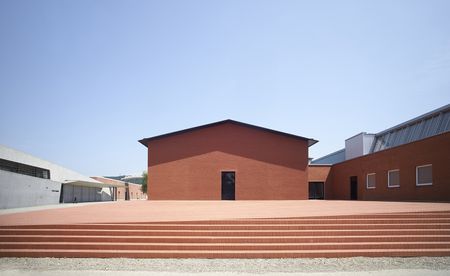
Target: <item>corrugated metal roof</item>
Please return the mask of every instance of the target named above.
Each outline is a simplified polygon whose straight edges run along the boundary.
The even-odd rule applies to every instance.
[[[325,165],[330,165],[344,161],[345,161],[345,148],[329,154],[325,156],[315,159],[312,161],[311,162],[312,165],[322,165],[327,164]]]
[[[450,130],[450,104],[408,121],[383,131],[377,134],[372,147],[371,152],[375,152],[419,140],[446,132]]]

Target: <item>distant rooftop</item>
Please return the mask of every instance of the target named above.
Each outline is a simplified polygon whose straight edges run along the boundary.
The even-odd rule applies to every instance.
[[[331,153],[319,158],[312,160],[311,163],[312,165],[325,164],[333,164],[341,162],[345,160],[345,148],[332,153]]]
[[[143,184],[143,177],[140,175],[121,175],[117,176],[103,176],[104,178],[118,180],[124,182],[132,183],[137,184]]]

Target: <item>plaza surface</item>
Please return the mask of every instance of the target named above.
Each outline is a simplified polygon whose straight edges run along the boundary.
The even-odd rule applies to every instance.
[[[85,204],[58,205],[48,209],[42,208],[36,210],[32,208],[23,208],[16,212],[12,211],[0,213],[0,225],[35,225],[58,224],[99,223],[153,222],[170,221],[190,221],[262,218],[289,218],[333,216],[412,212],[450,212],[450,203],[400,202],[354,201],[301,200],[299,201],[125,201]]]
[[[450,203],[396,202],[344,201],[121,201],[117,202],[71,204],[25,208],[0,211],[0,225],[22,225],[26,228],[30,225],[55,225],[55,229],[64,229],[63,224],[80,224],[87,223],[85,232],[92,224],[111,223],[137,223],[126,227],[132,229],[142,222],[183,221],[201,221],[268,218],[276,218],[271,221],[286,221],[281,218],[323,217],[334,216],[361,216],[366,220],[371,220],[371,215],[409,213],[410,215],[394,215],[391,223],[398,223],[396,217],[416,217],[415,213],[423,213],[417,217],[438,221],[447,221],[450,210]],[[309,275],[450,275],[450,257],[443,256],[402,258],[394,257],[373,258],[363,257],[339,258],[284,258],[264,259],[260,258],[240,259],[217,258],[211,259],[191,259],[187,258],[175,259],[145,259],[131,256],[118,258],[94,257],[72,258],[54,258],[0,258],[0,274],[13,276],[26,275],[79,275],[81,271],[90,275],[250,275]],[[183,254],[183,247],[196,245],[204,237],[160,237],[156,236],[142,237],[111,237],[105,239],[118,240],[111,244],[119,246],[131,246],[129,244],[120,245],[119,239],[124,239],[128,244],[132,238],[161,240],[157,246],[174,246],[165,243],[163,239],[193,239],[188,243],[176,244],[180,248],[163,254]],[[44,246],[56,246],[64,243],[65,234],[55,234],[32,244]],[[304,237],[300,236],[288,238],[303,239],[335,239],[345,245],[345,240],[358,246],[362,241],[352,241],[353,237]],[[371,242],[383,244],[390,243],[390,238],[368,235],[365,239],[385,242]],[[91,244],[99,250],[110,242],[95,241],[100,237],[91,236]],[[417,242],[402,234],[395,240],[410,246]],[[223,236],[216,241],[231,239],[254,239],[253,235],[240,237]],[[269,235],[268,239],[285,239],[283,230],[275,230],[280,237]],[[77,243],[68,241],[66,246],[88,246],[87,242]],[[382,245],[383,254],[394,250],[388,245]],[[351,229],[359,226],[359,222],[344,227],[351,227],[347,231],[367,231]],[[219,246],[225,247],[241,245],[225,243]],[[421,247],[411,250],[420,256]],[[46,241],[47,238],[59,239],[63,242]],[[205,227],[223,227],[213,223]],[[118,247],[115,252],[130,250]],[[204,243],[200,245],[208,247],[217,245]],[[256,243],[252,245],[249,240],[250,246],[268,246]],[[89,254],[89,249],[77,249]],[[330,234],[334,230],[320,230]],[[436,238],[435,244],[441,244],[440,239]],[[447,231],[438,229],[422,231]],[[423,242],[425,249],[429,246],[427,242]],[[373,223],[372,227],[377,231],[377,225]],[[109,225],[105,229],[119,226]],[[30,242],[23,241],[24,247]],[[261,224],[254,227],[267,227]],[[233,228],[242,226],[234,224]],[[266,239],[263,236],[255,239]],[[142,246],[138,243],[132,246]],[[405,230],[397,229],[400,233]]]

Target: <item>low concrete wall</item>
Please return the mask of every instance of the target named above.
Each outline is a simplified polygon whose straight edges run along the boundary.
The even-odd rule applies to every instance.
[[[61,183],[46,179],[39,178],[0,170],[0,209],[11,208],[28,207],[33,206],[53,204],[58,204],[60,195]]]

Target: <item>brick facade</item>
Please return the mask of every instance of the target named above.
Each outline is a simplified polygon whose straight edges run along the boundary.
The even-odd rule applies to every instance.
[[[233,123],[225,123],[194,130],[147,141],[148,153],[148,193],[150,199],[165,200],[221,200],[221,171],[235,171],[235,196],[237,200],[276,199],[308,199],[307,183],[308,167],[308,139],[304,138],[300,139],[290,135],[283,135]]]
[[[328,177],[331,181],[326,196],[327,199],[350,199],[350,176],[356,176],[358,184],[358,200],[424,201],[450,201],[450,132],[441,134],[421,140],[353,159],[333,165]],[[432,185],[426,186],[416,186],[416,167],[427,164],[432,164]],[[388,170],[399,170],[400,180],[400,186],[393,188],[388,187]],[[375,173],[376,185],[375,189],[366,189],[367,174]]]
[[[308,147],[313,140],[288,134],[283,135],[275,131],[266,131],[243,124],[225,122],[140,140],[148,149],[148,183],[149,199],[162,200],[221,200],[222,184],[221,173],[225,171],[235,171],[235,200],[297,200],[308,199],[309,183],[313,186],[318,182],[324,182],[324,199],[350,200],[350,176],[357,180],[357,200],[420,201],[450,201],[450,136],[449,132],[363,156],[332,165],[308,165]],[[416,186],[416,167],[428,164],[432,164],[432,185],[424,186]],[[388,170],[399,170],[400,187],[388,187]],[[367,175],[375,173],[376,186],[372,190],[366,187]]]

